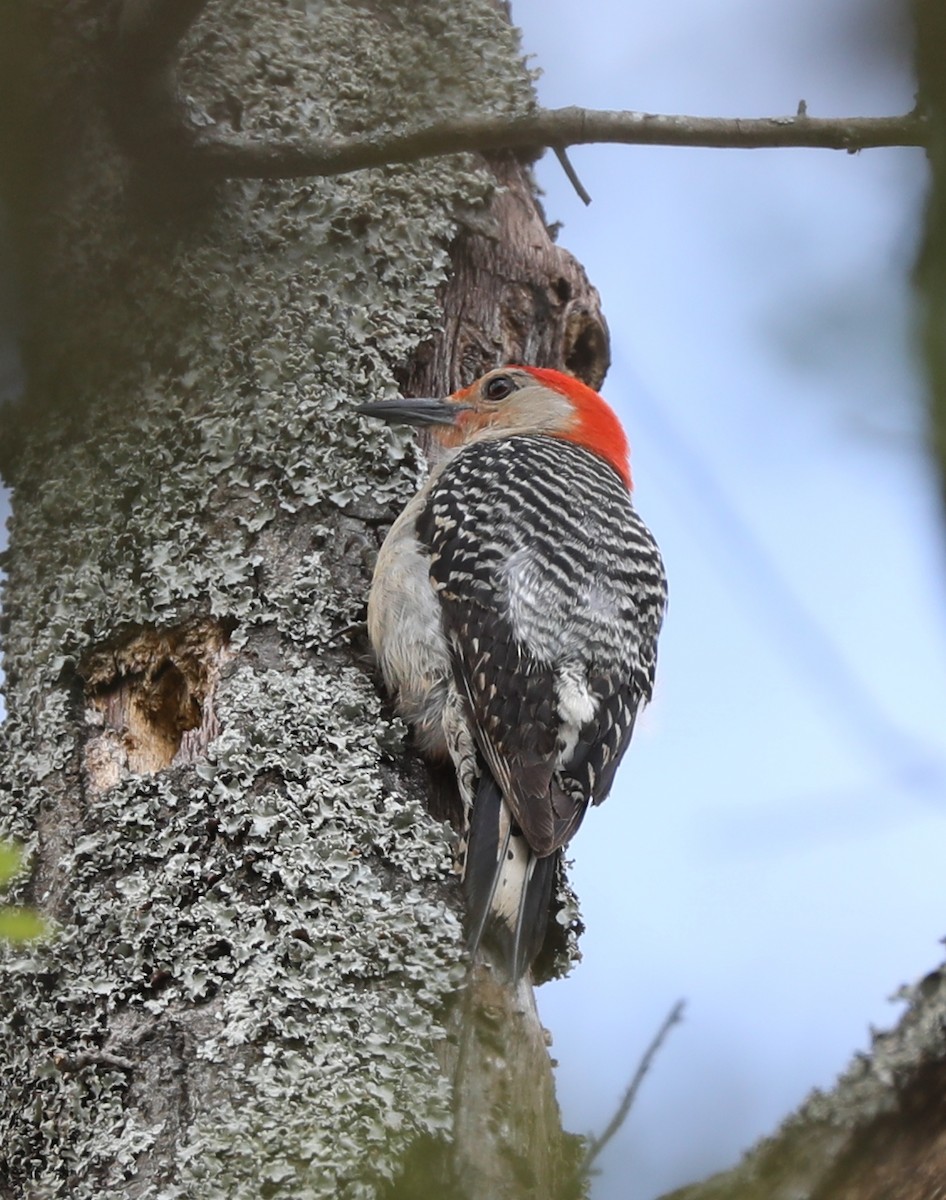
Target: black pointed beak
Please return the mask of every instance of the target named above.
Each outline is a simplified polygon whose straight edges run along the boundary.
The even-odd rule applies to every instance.
[[[393,424],[428,425],[428,424],[451,425],[455,423],[459,413],[469,406],[453,403],[449,403],[444,399],[424,397],[420,398],[398,398],[355,406],[355,411]]]

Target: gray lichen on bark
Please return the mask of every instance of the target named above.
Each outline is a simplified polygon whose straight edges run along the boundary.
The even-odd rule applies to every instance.
[[[374,529],[411,488],[411,442],[362,427],[349,405],[384,392],[439,321],[438,295],[458,224],[486,206],[493,177],[469,157],[304,183],[241,182],[195,193],[185,178],[147,177],[116,148],[107,108],[114,4],[35,5],[39,52],[29,71],[48,159],[30,194],[11,197],[29,265],[28,392],[1,457],[15,496],[3,634],[9,718],[0,735],[0,833],[22,839],[36,856],[31,898],[59,922],[58,938],[29,950],[8,951],[2,979],[4,1091],[0,1185],[34,1196],[368,1197],[398,1172],[406,1147],[451,1128],[451,1095],[437,1055],[446,1005],[463,969],[449,835],[385,761],[396,749],[371,677],[342,632],[361,618]],[[210,6],[185,47],[181,76],[197,108],[263,130],[310,125],[347,132],[439,111],[526,112],[533,94],[512,32],[488,0],[391,6],[251,2]],[[174,706],[212,704],[215,740],[190,762],[176,757],[188,716],[146,762],[133,756],[134,730],[113,729],[111,774],[96,773],[110,708],[102,698],[133,684],[136,639],[153,629],[167,659],[151,665],[188,681],[188,666],[165,632],[202,626],[225,648],[209,690],[173,694]]]

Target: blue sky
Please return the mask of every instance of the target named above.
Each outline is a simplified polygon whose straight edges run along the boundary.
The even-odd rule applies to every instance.
[[[600,291],[612,332],[614,365],[604,389],[630,430],[638,505],[664,549],[672,594],[658,673],[658,691],[606,806],[590,815],[571,848],[585,918],[584,961],[568,980],[539,991],[540,1010],[552,1033],[565,1123],[580,1132],[603,1129],[644,1047],[675,999],[687,998],[687,1015],[654,1066],[627,1125],[603,1159],[594,1200],[643,1200],[729,1164],[817,1086],[828,1087],[876,1026],[890,1025],[903,1009],[888,997],[941,961],[946,922],[942,860],[946,828],[946,604],[942,520],[923,443],[922,394],[911,343],[909,277],[925,183],[921,152],[735,151],[587,146],[571,156],[595,202],[585,210],[551,158],[538,168],[549,215]],[[908,62],[877,6],[846,0],[753,3],[742,0],[669,0],[664,4],[515,0],[512,12],[539,67],[542,103],[724,116],[787,115],[805,98],[812,116],[906,112],[914,101]]]
[[[590,146],[571,155],[595,203],[585,210],[552,160],[539,166],[548,212],[600,291],[613,334],[614,366],[604,391],[623,416],[632,440],[638,504],[663,546],[672,588],[655,702],[642,722],[612,798],[589,817],[571,848],[586,922],[585,959],[568,980],[540,989],[539,1006],[552,1033],[565,1123],[579,1132],[602,1129],[652,1032],[679,996],[689,1007],[647,1080],[630,1120],[603,1160],[594,1200],[644,1200],[726,1164],[868,1045],[868,1025],[889,1025],[902,1009],[887,997],[938,963],[946,927],[942,850],[946,834],[946,604],[942,522],[924,449],[921,392],[910,344],[909,274],[925,182],[918,151],[707,151]],[[539,66],[542,102],[711,115],[785,115],[804,97],[812,115],[888,113],[910,108],[913,88],[904,61],[875,52],[891,34],[874,26],[882,8],[847,0],[667,0],[660,6],[614,1],[514,0],[514,15]]]

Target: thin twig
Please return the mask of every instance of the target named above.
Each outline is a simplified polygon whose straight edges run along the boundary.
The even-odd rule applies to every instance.
[[[188,142],[197,169],[215,178],[286,178],[335,175],[371,167],[410,162],[453,153],[599,143],[729,148],[799,147],[841,149],[850,152],[881,146],[924,146],[928,135],[925,119],[916,111],[897,117],[814,118],[809,116],[740,119],[670,116],[635,112],[597,111],[573,108],[543,110],[518,118],[462,118],[409,132],[377,134],[336,142],[296,140],[285,142],[234,134],[215,126],[191,129]]]
[[[642,1057],[631,1081],[614,1115],[603,1133],[590,1143],[582,1164],[581,1174],[585,1176],[589,1175],[594,1162],[621,1127],[629,1114],[644,1078],[673,1026],[682,1021],[685,1003],[680,999],[673,1007],[661,1025]]]
[[[359,621],[353,622],[344,626],[329,636],[324,643],[325,647],[331,646],[342,638],[354,633],[365,634],[367,630],[367,623],[364,619]]]
[[[568,179],[579,197],[586,206],[591,204],[592,198],[583,185],[564,147],[555,147],[554,152]]]

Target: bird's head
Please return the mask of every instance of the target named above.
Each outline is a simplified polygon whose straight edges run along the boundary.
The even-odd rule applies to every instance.
[[[595,391],[576,378],[551,369],[507,365],[488,372],[470,385],[444,398],[400,398],[358,406],[360,412],[389,422],[429,426],[432,438],[446,448],[455,448],[476,441],[509,437],[518,434],[543,434],[574,442],[599,455],[615,469],[630,489],[629,449],[626,436],[614,411]]]

